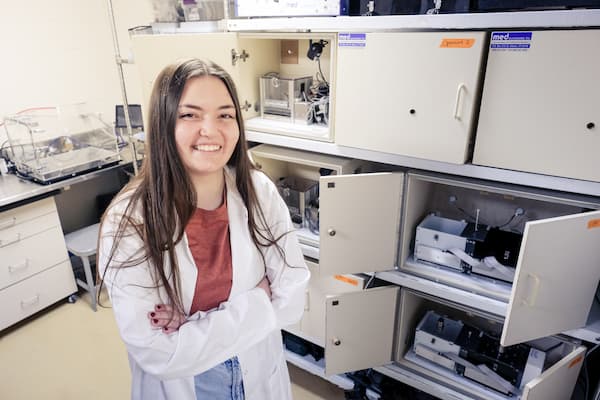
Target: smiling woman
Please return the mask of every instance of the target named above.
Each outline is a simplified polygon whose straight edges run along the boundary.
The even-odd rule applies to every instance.
[[[132,399],[229,399],[283,400],[291,398],[289,377],[283,351],[280,329],[299,320],[304,310],[304,295],[309,276],[286,206],[270,179],[252,166],[248,157],[243,122],[235,87],[229,75],[213,63],[192,59],[165,67],[156,80],[149,107],[148,148],[141,172],[114,200],[103,217],[98,254],[98,265],[110,297],[121,336],[127,348],[132,372]]]
[[[223,169],[233,153],[238,142],[240,130],[236,118],[236,110],[226,86],[220,79],[212,76],[204,76],[190,79],[185,85],[178,108],[178,115],[175,127],[175,138],[179,155],[195,187],[199,202],[197,206],[206,209],[213,209],[220,205],[222,201],[221,197],[223,186]],[[210,180],[222,183],[212,186],[217,191],[209,194],[202,190]]]

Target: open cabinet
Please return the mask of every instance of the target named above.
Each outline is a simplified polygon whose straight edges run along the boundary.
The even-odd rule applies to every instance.
[[[493,347],[492,343],[497,343],[501,331],[507,328],[500,317],[407,289],[401,289],[395,363],[433,381],[433,385],[443,385],[463,394],[470,399],[492,399],[496,400],[515,398],[523,400],[542,399],[568,399],[574,387],[582,363],[586,348],[564,338],[548,337],[523,343],[519,342],[507,347]],[[447,340],[449,331],[456,327],[451,324],[459,324],[460,332],[478,332],[480,336],[469,339]],[[437,326],[429,327],[422,323],[433,315]],[[466,362],[467,357],[478,358],[477,365]],[[486,362],[490,365],[489,369],[479,367]]]
[[[312,275],[307,294],[305,313],[300,323],[288,328],[290,332],[325,348],[325,375],[353,371],[387,363],[391,359],[398,288],[391,284],[354,273],[366,271],[381,271],[393,268],[396,255],[404,173],[365,173],[371,168],[368,164],[360,161],[260,144],[250,150],[252,161],[276,183],[289,176],[315,180],[319,186],[319,232],[307,232],[306,226],[298,226],[298,235]],[[390,240],[380,245],[381,254],[378,258],[368,249],[380,235],[386,235]],[[364,201],[364,191],[371,194],[376,201]],[[364,345],[364,338],[371,338],[368,346]]]
[[[333,68],[336,51],[336,36],[331,33],[280,33],[276,34],[220,32],[219,33],[134,35],[132,39],[133,50],[141,79],[144,98],[148,101],[154,81],[159,73],[166,65],[185,58],[198,58],[215,62],[231,75],[236,85],[247,130],[301,137],[324,141],[333,141],[333,129],[334,111],[332,106],[335,86],[335,74]],[[261,80],[263,85],[261,98]],[[313,59],[308,58],[309,52]]]
[[[511,185],[491,184],[481,181],[432,174],[412,173],[407,174],[406,193],[399,266],[399,270],[487,297],[492,297],[508,304],[503,315],[506,319],[502,333],[502,345],[509,345],[582,327],[587,323],[600,275],[597,261],[600,257],[600,249],[597,245],[600,240],[600,214],[597,200],[592,198],[524,188]],[[507,278],[490,276],[489,271],[494,271],[494,265],[479,270],[463,261],[465,252],[477,259],[493,253],[502,270],[511,271]],[[463,241],[462,255],[457,249],[460,245],[449,241],[457,239],[473,239],[478,233],[490,235],[493,228],[508,232],[508,237],[494,235],[496,248],[486,248],[484,239]],[[464,228],[459,232],[453,231],[449,223],[460,222]],[[428,223],[432,215],[439,223],[433,230]],[[483,243],[484,251],[477,256],[477,246]],[[514,253],[505,261],[500,258],[508,252]],[[510,242],[516,236],[519,242]]]

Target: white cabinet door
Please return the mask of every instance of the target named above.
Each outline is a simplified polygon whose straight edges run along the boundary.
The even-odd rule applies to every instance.
[[[585,326],[600,276],[600,211],[546,219],[526,223],[512,289],[501,339],[501,344],[507,346]]]
[[[232,64],[231,49],[237,49],[238,43],[237,33],[207,33],[203,34],[153,35],[132,35],[132,45],[136,64],[138,68],[142,82],[143,95],[146,103],[149,99],[154,81],[160,71],[167,65],[186,58],[199,58],[213,61],[226,70],[237,82],[237,70]]]
[[[395,315],[399,287],[393,287],[383,287],[331,296],[327,298],[326,307],[325,371],[326,375],[336,374],[388,364],[392,358],[392,348],[394,335]]]
[[[597,75],[600,68],[600,30],[586,30],[565,31],[499,32],[492,33],[475,144],[474,163],[482,165],[595,181],[600,181],[600,162],[597,156],[597,150],[600,146],[600,80]],[[500,47],[510,45],[521,48]]]
[[[345,175],[320,177],[319,187],[320,266],[321,275],[329,275],[389,270],[395,268],[398,245],[401,204],[404,173],[374,173],[368,174]]]
[[[335,106],[335,142],[341,145],[440,161],[463,163],[467,158],[476,106],[479,95],[479,79],[485,32],[379,32],[362,34],[338,34],[337,82]]]
[[[555,400],[570,399],[580,370],[582,366],[586,350],[585,346],[580,346],[568,355],[545,371],[542,374],[526,384],[523,393],[522,400]]]

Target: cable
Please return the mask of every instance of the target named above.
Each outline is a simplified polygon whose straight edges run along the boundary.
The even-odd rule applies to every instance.
[[[318,65],[319,73],[321,77],[321,78],[326,85],[328,88],[329,86],[329,84],[327,80],[326,80],[324,75],[321,69],[321,66],[320,57],[317,57],[317,61]]]

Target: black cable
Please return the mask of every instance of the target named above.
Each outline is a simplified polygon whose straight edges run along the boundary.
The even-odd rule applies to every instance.
[[[317,60],[319,72],[322,79],[329,88],[329,84],[328,82],[325,78],[321,69],[321,66],[320,57],[318,57]]]

